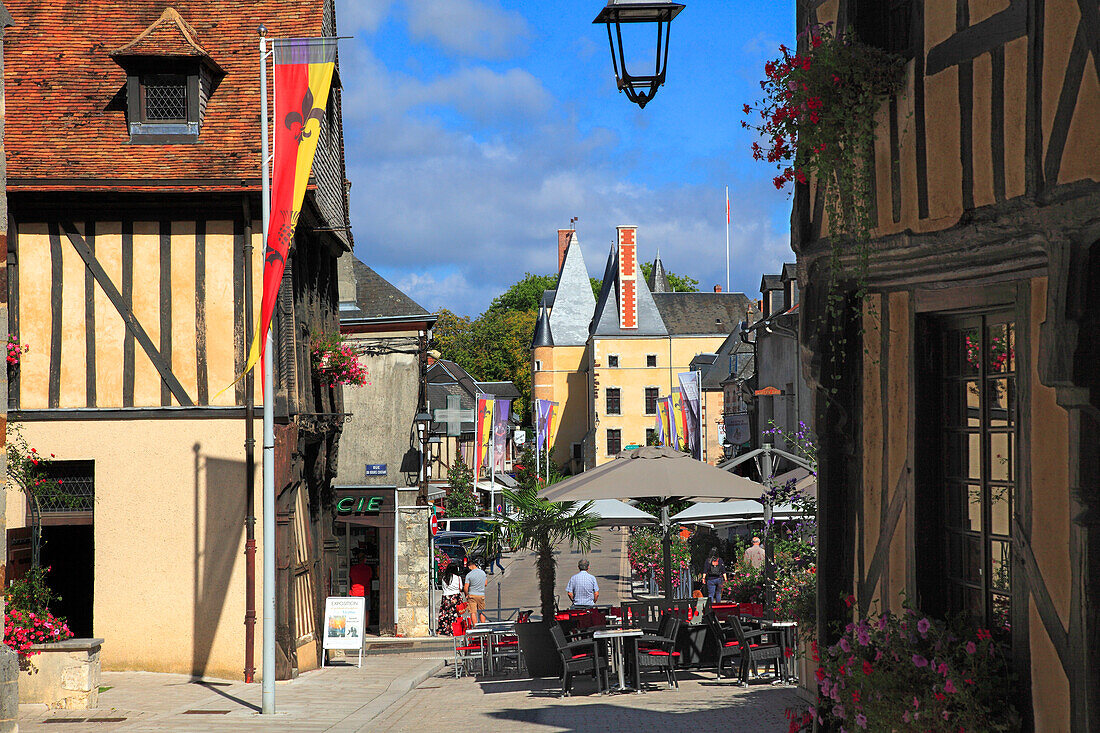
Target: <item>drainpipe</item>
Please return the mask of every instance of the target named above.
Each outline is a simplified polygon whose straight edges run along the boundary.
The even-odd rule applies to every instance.
[[[245,403],[245,472],[246,486],[245,547],[246,569],[245,652],[244,678],[246,683],[253,683],[254,672],[256,609],[255,605],[256,569],[255,508],[254,504],[255,474],[254,448],[255,444],[254,429],[254,395],[253,372],[249,370],[244,379]],[[252,222],[249,198],[246,194],[243,198],[244,236],[243,256],[244,260],[244,328],[246,335],[253,323],[253,290],[252,275],[253,267]]]

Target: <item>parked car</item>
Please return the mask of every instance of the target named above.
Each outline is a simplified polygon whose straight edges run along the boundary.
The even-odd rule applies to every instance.
[[[482,517],[465,517],[461,518],[441,518],[439,521],[439,527],[440,533],[447,532],[486,533],[490,530],[490,519]]]

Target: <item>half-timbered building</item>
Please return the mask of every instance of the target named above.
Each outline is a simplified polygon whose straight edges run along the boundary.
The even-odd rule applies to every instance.
[[[105,638],[101,662],[108,669],[140,669],[233,677],[257,668],[260,586],[255,579],[264,550],[277,554],[277,675],[282,679],[320,663],[320,618],[336,545],[332,538],[331,485],[343,416],[340,389],[321,388],[311,373],[310,334],[338,331],[336,260],[350,249],[339,88],[334,89],[319,126],[320,143],[275,316],[276,548],[261,548],[260,384],[250,376],[240,380],[258,311],[263,267],[260,186],[260,109],[258,24],[265,23],[269,38],[336,35],[333,0],[247,0],[109,1],[15,0],[9,4],[16,21],[4,50],[9,119],[6,138],[9,201],[8,271],[9,331],[30,349],[12,376],[8,412],[37,450],[55,454],[60,475],[85,496],[82,504],[46,510],[43,555],[58,578],[79,574],[86,606],[75,620],[87,634]],[[28,513],[18,496],[8,496],[8,518],[15,527]],[[80,562],[79,573],[58,570]]]
[[[900,608],[904,598],[931,615],[967,613],[1009,644],[1018,693],[1012,701],[1035,731],[1100,730],[1100,290],[1100,11],[1095,0],[890,0],[799,0],[798,28],[826,22],[907,59],[904,89],[880,106],[874,150],[875,227],[865,281],[841,278],[847,305],[838,310],[827,304],[830,241],[821,192],[811,184],[796,187],[791,231],[804,292],[801,341],[820,434],[819,633],[829,640],[832,623],[852,618],[841,598],[854,594],[856,611]],[[845,334],[843,358],[835,364],[828,356],[839,329]],[[859,271],[852,251],[844,257],[847,272]]]

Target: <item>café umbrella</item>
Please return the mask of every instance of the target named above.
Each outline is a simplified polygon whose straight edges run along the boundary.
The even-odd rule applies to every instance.
[[[612,527],[619,526],[633,526],[655,524],[659,522],[658,518],[649,513],[618,499],[597,499],[587,504],[587,509],[590,513],[599,516],[596,526]],[[577,504],[578,511],[586,505]]]
[[[579,501],[603,499],[648,499],[661,505],[661,519],[664,568],[664,595],[672,599],[671,576],[671,557],[669,505],[676,501],[730,501],[760,498],[765,489],[761,484],[709,465],[667,446],[648,446],[619,452],[614,459],[602,465],[539,490],[540,497],[553,501]]]

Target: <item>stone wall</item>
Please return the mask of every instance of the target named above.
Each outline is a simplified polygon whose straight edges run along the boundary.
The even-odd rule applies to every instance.
[[[428,522],[430,514],[427,507],[403,506],[397,511],[398,541],[397,576],[398,616],[397,634],[414,638],[429,636],[432,621],[429,600],[429,535]]]
[[[98,704],[101,668],[100,663],[100,653],[103,639],[71,639],[66,641],[32,646],[32,652],[42,652],[29,658],[28,668],[19,673],[18,700],[20,704],[43,704],[52,709],[82,709],[95,708]]]

